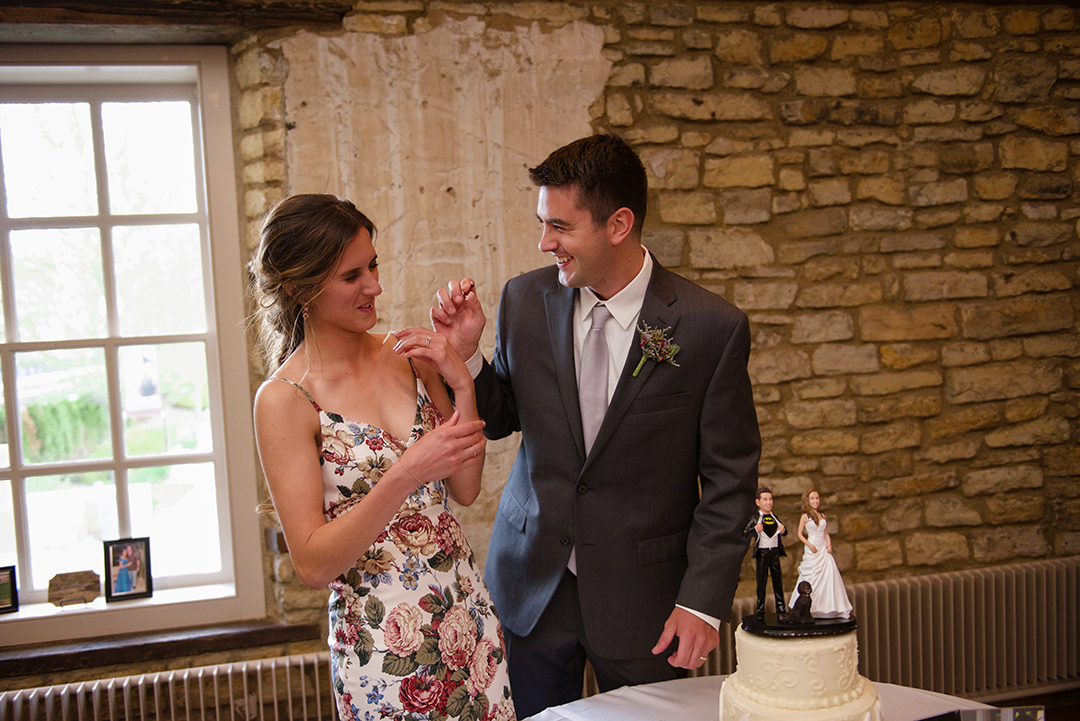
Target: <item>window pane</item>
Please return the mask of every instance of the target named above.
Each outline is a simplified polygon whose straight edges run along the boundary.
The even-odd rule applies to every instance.
[[[150,536],[154,577],[209,573],[221,571],[221,558],[214,466],[210,463],[201,464],[162,466],[131,470],[129,474],[129,501],[131,512],[133,537]]]
[[[112,453],[104,352],[100,349],[60,349],[49,351],[16,353],[16,377],[23,455],[27,463],[57,462],[110,457]]]
[[[10,447],[8,441],[6,419],[6,405],[0,404],[0,469],[6,469],[10,468]],[[0,378],[0,398],[3,398],[4,390],[3,378]],[[0,514],[0,518],[4,517]]]
[[[124,408],[126,454],[131,457],[165,453],[180,453],[190,451],[211,452],[213,447],[211,429],[205,348],[203,343],[130,346],[121,349],[121,379]]]
[[[16,313],[20,341],[66,340],[106,336],[107,326],[99,231],[95,228],[13,230],[10,235],[14,267]]]
[[[81,474],[44,476],[26,479],[26,497],[33,586],[38,589],[46,589],[51,578],[58,573],[93,570],[102,576],[104,572],[103,541],[119,539],[115,486],[111,472],[96,472]]]
[[[102,118],[111,213],[119,215],[162,213],[188,213],[197,211],[195,184],[191,104],[185,101],[159,102],[102,103]]]
[[[197,224],[179,225],[118,227],[113,230],[113,250],[116,268],[119,318],[121,334],[126,336],[174,333],[193,333],[206,331],[206,306],[203,291],[203,275],[200,231]]]
[[[12,484],[10,480],[0,480],[0,566],[17,565],[17,554],[15,532],[15,521],[12,491]],[[23,569],[18,569],[20,575]]]
[[[3,157],[8,216],[15,218],[95,215],[98,211],[90,114],[88,103],[37,103],[33,104],[0,104],[0,147]]]

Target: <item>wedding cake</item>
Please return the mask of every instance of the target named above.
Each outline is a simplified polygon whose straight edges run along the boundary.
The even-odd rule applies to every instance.
[[[748,632],[742,625],[735,632],[737,664],[736,672],[726,679],[721,689],[720,721],[881,721],[883,716],[878,693],[870,681],[858,674],[856,635],[853,622],[849,629],[827,628],[797,636],[795,630],[781,635]]]

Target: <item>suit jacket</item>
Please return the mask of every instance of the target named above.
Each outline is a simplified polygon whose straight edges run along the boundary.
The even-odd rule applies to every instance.
[[[753,544],[754,542],[752,557],[756,558],[760,555],[758,545],[760,538],[755,528],[759,520],[760,512],[756,510],[750,518],[742,533],[743,538],[753,534]],[[782,537],[787,535],[788,531],[785,524],[783,532],[779,534],[777,546],[779,552],[777,556],[782,557],[786,556]],[[774,514],[770,513],[766,515],[771,515],[780,523],[779,519]]]
[[[585,454],[575,370],[572,319],[575,290],[559,285],[555,266],[514,277],[504,287],[498,312],[495,354],[476,379],[478,404],[488,438],[500,438],[520,429],[521,443],[497,510],[486,565],[486,580],[503,624],[519,636],[531,632],[564,573],[572,546],[576,548],[580,607],[587,640],[598,655],[614,659],[648,656],[676,603],[724,620],[728,619],[746,548],[739,535],[756,493],[760,438],[746,365],[751,344],[747,316],[728,302],[655,264],[638,322],[663,329],[680,348],[673,365],[649,361],[633,376],[643,351],[632,343],[603,423],[588,458]]]

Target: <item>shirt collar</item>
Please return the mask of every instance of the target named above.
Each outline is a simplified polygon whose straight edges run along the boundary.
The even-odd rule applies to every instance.
[[[587,287],[579,289],[577,313],[576,320],[582,323],[586,321],[595,305],[602,302],[624,330],[634,324],[642,307],[652,273],[653,261],[649,252],[645,249],[642,267],[638,274],[624,288],[607,300],[602,301]]]

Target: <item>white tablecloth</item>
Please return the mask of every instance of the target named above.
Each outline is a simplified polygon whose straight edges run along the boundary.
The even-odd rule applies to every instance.
[[[726,676],[705,676],[632,687],[626,687],[549,709],[531,717],[529,721],[719,721],[719,689]],[[883,683],[876,683],[886,721],[915,721],[957,709],[988,709],[987,705],[937,693]]]

